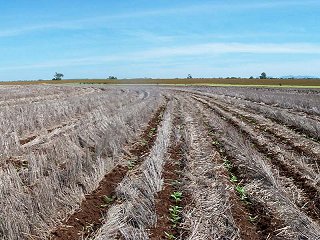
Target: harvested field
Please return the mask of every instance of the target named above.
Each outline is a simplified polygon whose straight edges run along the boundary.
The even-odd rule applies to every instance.
[[[0,154],[0,239],[10,240],[17,239],[125,239],[132,240],[153,239],[175,239],[192,240],[197,239],[260,240],[275,239],[320,240],[320,91],[308,89],[284,89],[225,87],[181,87],[85,85],[81,86],[45,85],[17,86],[0,86]]]
[[[306,79],[259,79],[237,78],[195,78],[189,79],[185,78],[165,79],[158,79],[138,78],[136,79],[123,79],[119,80],[105,79],[76,79],[54,80],[23,81],[1,82],[0,81],[0,85],[33,85],[40,84],[38,85],[49,84],[108,84],[117,85],[146,84],[157,85],[155,84],[168,85],[219,85],[242,86],[256,86],[279,87],[291,87],[314,88],[319,88],[320,84],[319,78],[311,79],[310,78]]]

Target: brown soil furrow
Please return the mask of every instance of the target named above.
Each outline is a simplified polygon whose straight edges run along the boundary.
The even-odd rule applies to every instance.
[[[320,157],[316,152],[317,147],[314,147],[314,149],[310,148],[310,145],[302,144],[300,138],[300,145],[298,139],[295,139],[291,136],[287,136],[283,134],[281,127],[274,126],[273,128],[269,125],[265,119],[258,119],[241,111],[234,110],[233,108],[217,102],[218,101],[214,101],[214,104],[225,111],[230,113],[237,118],[243,121],[246,125],[250,125],[255,132],[259,135],[264,136],[269,142],[276,143],[277,147],[281,148],[281,152],[282,150],[286,159],[292,159],[292,164],[297,164],[298,168],[302,171],[307,169],[304,163],[303,165],[295,160],[302,160],[302,159],[312,166],[314,171],[314,174],[318,174],[318,165]],[[314,175],[309,177],[314,179]],[[289,155],[286,153],[290,153]]]
[[[214,209],[216,205],[222,204],[216,214],[223,214],[223,216],[212,216],[204,221],[215,221],[217,226],[213,228],[212,233],[214,233],[216,238],[235,239],[240,238],[246,240],[260,240],[260,234],[252,223],[249,222],[250,214],[242,201],[238,198],[230,181],[228,174],[223,167],[223,161],[217,148],[211,144],[213,140],[211,134],[205,135],[206,132],[210,132],[210,129],[199,111],[192,109],[186,109],[187,112],[191,111],[194,121],[186,124],[190,132],[191,131],[195,131],[193,137],[194,143],[189,151],[193,152],[198,143],[200,148],[198,153],[189,153],[192,161],[200,161],[196,164],[188,163],[199,170],[194,170],[195,177],[202,171],[203,171],[203,176],[198,176],[198,179],[193,179],[199,188],[205,187],[208,190],[204,190],[203,194],[208,195],[208,199],[202,195],[200,200],[194,199],[195,202],[194,211],[205,211],[210,201],[213,201],[212,206]],[[203,165],[199,162],[206,161],[207,156],[211,156],[207,161],[211,161],[211,163]],[[196,237],[204,237],[209,235],[196,235]],[[200,224],[203,224],[201,218],[198,219]],[[210,195],[215,192],[219,197],[212,195]],[[203,212],[204,215],[211,215],[207,212]],[[191,192],[190,194],[196,197],[200,195],[195,195]],[[185,101],[190,105],[190,100]],[[206,168],[207,170],[201,170],[201,168]],[[192,128],[190,124],[194,125]],[[187,176],[190,174],[188,171]]]
[[[238,227],[240,231],[240,237],[244,240],[265,239],[265,236],[272,236],[276,230],[283,224],[276,216],[260,203],[249,198],[245,201],[241,201],[241,197],[236,195],[235,191],[232,191],[230,196],[231,212]],[[231,174],[238,177],[238,181],[245,183],[245,180],[240,177],[240,169],[233,165],[233,169],[229,169],[229,174],[225,171],[222,173],[229,179]],[[219,147],[215,147],[220,154],[222,158],[220,158],[220,164],[223,164],[222,159],[230,161],[232,158],[226,154],[226,152],[222,145],[219,145]],[[251,222],[250,224],[250,219],[255,219]],[[214,142],[218,139],[213,138]],[[255,217],[258,216],[258,218]]]
[[[275,111],[285,111],[291,114],[301,116],[299,117],[303,117],[316,121],[320,121],[320,116],[314,113],[309,112],[291,108],[288,108],[282,107],[278,105],[272,104],[265,102],[258,102],[251,99],[245,99],[238,96],[237,97],[230,95],[225,94],[221,94],[214,92],[210,92],[195,90],[178,90],[176,91],[187,92],[197,94],[204,96],[208,94],[214,95],[220,98],[228,99],[232,101],[236,100],[243,103],[247,103],[254,104],[258,106],[266,107],[266,106],[274,110]]]
[[[79,210],[69,217],[67,221],[61,227],[56,230],[52,232],[52,239],[74,239],[78,239],[89,234],[100,226],[101,222],[102,212],[105,212],[108,208],[107,202],[104,201],[104,196],[111,197],[111,199],[114,195],[114,191],[117,185],[122,179],[128,171],[127,167],[120,166],[118,165],[109,173],[105,175],[103,180],[100,183],[98,188],[93,192],[85,198],[85,200],[81,204]]]
[[[275,106],[274,104],[266,103],[268,102],[263,102],[263,103],[252,100],[245,99],[243,98],[237,97],[235,98],[244,102],[247,102],[262,106],[267,106],[272,109],[276,110],[287,111],[287,112],[295,115],[299,115],[299,116],[308,118],[316,121],[320,121],[320,116],[309,112],[301,111],[294,109],[287,108],[279,106]],[[229,99],[233,99],[236,97],[229,95],[221,95],[224,97],[231,98]]]
[[[164,166],[162,177],[163,177],[164,181],[163,189],[157,194],[155,201],[155,206],[157,217],[157,221],[156,226],[150,229],[150,239],[152,240],[167,239],[166,233],[171,234],[175,236],[179,236],[180,234],[178,228],[173,228],[172,223],[169,218],[170,218],[169,213],[169,208],[175,204],[170,197],[173,192],[178,190],[176,185],[181,178],[181,177],[178,171],[181,171],[180,159],[182,154],[180,145],[177,145],[170,148],[169,153],[171,157],[167,163]],[[180,204],[181,208],[183,206]]]
[[[118,164],[110,173],[106,174],[100,183],[98,188],[90,194],[86,196],[85,200],[81,204],[79,210],[69,217],[62,226],[52,232],[52,238],[57,239],[66,240],[64,239],[73,240],[80,239],[89,235],[100,227],[102,223],[102,213],[107,211],[110,203],[114,200],[115,192],[116,187],[122,180],[129,170],[128,166],[125,167]],[[162,115],[165,109],[165,106],[161,106],[156,112],[149,122],[141,137],[145,142],[137,144],[131,147],[130,154],[138,158],[138,163],[142,162],[142,157],[151,149],[155,142],[157,129],[162,119]]]
[[[237,127],[229,123],[227,119],[218,114],[213,114],[211,109],[201,104],[196,105],[202,112],[205,119],[209,122],[212,129],[212,133],[219,140],[214,142],[221,150],[221,154],[227,156],[225,166],[233,165],[232,174],[239,178],[235,181],[244,186],[245,192],[250,201],[263,206],[263,211],[255,213],[254,211],[260,208],[253,204],[247,205],[252,207],[253,221],[262,217],[270,230],[270,236],[266,235],[264,237],[268,239],[315,239],[319,230],[318,225],[314,222],[295,206],[289,198],[287,193],[282,191],[282,187],[278,185],[280,182],[276,172],[272,173],[265,161],[267,160],[263,154],[259,154],[254,145],[248,141],[248,137]]]
[[[233,190],[234,191],[230,191],[230,196],[229,200],[230,202],[231,212],[235,222],[240,231],[239,232],[241,239],[245,240],[264,239],[269,239],[265,236],[274,236],[275,231],[283,224],[273,213],[260,203],[256,201],[248,199],[245,201],[241,201],[240,197],[235,194],[237,193]],[[224,149],[223,145],[218,144],[218,139],[215,133],[216,132],[205,119],[207,117],[203,116],[202,119],[203,119],[212,142],[214,143],[212,146],[219,154],[222,157],[218,157],[213,161],[217,161],[218,164],[224,165],[224,161],[228,161],[230,162],[235,159],[226,153],[229,153]],[[240,169],[233,165],[232,169],[225,169],[220,171],[221,175],[226,176],[220,180],[222,181],[230,178],[231,174],[235,176],[240,176]],[[227,186],[234,190],[230,181],[225,181]],[[238,181],[243,182],[246,180],[239,177]],[[254,221],[250,222],[250,219],[254,219]],[[256,216],[260,216],[259,217],[255,219]]]
[[[298,134],[293,133],[289,129],[282,125],[273,122],[272,120],[253,113],[242,107],[237,106],[237,108],[231,107],[230,104],[224,103],[217,99],[214,99],[214,103],[221,108],[227,111],[232,112],[237,115],[240,119],[245,120],[256,127],[260,128],[263,131],[272,134],[283,142],[290,146],[298,152],[303,154],[309,156],[313,162],[319,162],[320,146],[319,144]],[[204,97],[207,99],[212,100],[210,97]]]
[[[171,116],[174,108],[173,102],[169,100],[168,106],[163,116],[163,119],[157,131],[157,137],[153,147],[148,153],[144,155],[143,163],[135,168],[135,170],[128,172],[126,176],[116,188],[116,195],[121,201],[114,203],[104,216],[104,224],[94,235],[95,239],[127,239],[138,235],[142,239],[148,239],[149,234],[148,229],[156,224],[155,205],[154,199],[156,194],[162,189],[162,176],[163,166],[167,158],[168,150],[172,134],[172,120]]]
[[[188,234],[185,232],[182,233],[178,226],[174,228],[170,218],[169,208],[176,204],[170,195],[176,191],[182,192],[183,195],[182,201],[179,205],[183,209],[189,200],[186,192],[182,191],[182,181],[183,177],[182,175],[184,167],[184,148],[185,143],[179,132],[178,135],[173,135],[171,140],[172,146],[169,147],[169,157],[163,168],[162,177],[164,182],[163,187],[161,191],[157,193],[155,200],[155,207],[157,218],[156,226],[150,229],[150,236],[149,234],[151,240],[168,239],[169,234],[175,237]],[[176,131],[181,131],[181,127],[182,121],[179,116],[175,116],[173,121]]]
[[[241,231],[240,232],[242,239],[256,239],[258,236],[258,239],[276,239],[276,230],[286,225],[278,217],[265,206],[261,203],[252,199],[248,197],[245,202],[240,200],[240,196],[235,197],[235,193],[233,197],[235,203],[232,208],[232,212],[234,216],[235,220]],[[230,174],[238,178],[238,182],[244,183],[249,183],[249,179],[240,177],[247,174],[244,169],[240,168],[236,165],[233,164],[231,169],[229,169]],[[222,144],[215,147],[217,148],[223,159],[224,159],[230,162],[236,162],[233,156],[229,155],[227,151]],[[249,219],[253,219],[251,229],[248,226]],[[256,232],[252,233],[252,228],[254,227]],[[218,138],[213,138],[214,141],[218,141]]]
[[[240,196],[236,196],[234,190],[230,200],[233,204],[231,209],[235,220],[241,232],[240,233],[242,239],[283,239],[277,236],[277,230],[285,226],[284,222],[274,213],[266,206],[259,202],[254,200],[249,197],[244,201],[240,201]],[[222,165],[226,160],[232,163],[238,161],[234,157],[229,150],[226,150],[222,140],[220,143],[220,138],[219,134],[220,130],[213,127],[207,121],[207,116],[203,115],[202,117],[205,121],[207,127],[210,132],[209,135],[213,141],[213,147],[218,151],[221,156],[220,160]],[[251,180],[246,169],[242,167],[240,169],[236,164],[232,164],[232,168],[228,172],[238,178],[237,182],[244,184],[249,183]],[[251,223],[249,223],[249,219],[253,219]],[[228,175],[226,172],[223,174]],[[235,186],[238,184],[236,182]]]
[[[228,116],[223,112],[215,107],[209,104],[207,106],[214,110],[217,114],[226,119],[230,124],[239,129],[243,132],[241,133],[247,136],[261,153],[265,154],[274,168],[278,169],[281,175],[289,178],[293,178],[296,186],[302,191],[303,191],[308,198],[308,202],[303,206],[299,206],[302,211],[303,211],[312,218],[319,223],[320,211],[320,195],[319,190],[315,187],[313,182],[302,174],[296,166],[290,165],[283,160],[283,155],[281,152],[277,152],[270,142],[261,142],[258,136],[256,136],[245,128],[235,119]],[[201,103],[207,104],[205,101]]]
[[[245,104],[246,103],[242,104],[237,99],[231,98],[229,99],[231,104],[236,104],[238,108],[243,108],[248,112],[253,113],[257,113],[257,111],[259,112],[267,118],[271,119],[275,122],[281,125],[286,125],[286,127],[297,133],[310,139],[320,144],[319,133],[317,132],[313,129],[310,130],[311,125],[307,128],[305,128],[305,126],[297,124],[291,120],[287,123],[286,119],[280,118],[276,115],[274,115],[275,111],[269,110],[268,106],[260,105],[255,106],[257,107],[247,105]],[[202,97],[206,96],[209,97],[225,101],[228,101],[224,99],[223,99],[222,95],[220,95],[208,93],[196,91],[187,91],[179,90],[182,92],[188,92],[194,94],[200,95]],[[286,112],[286,116],[287,115],[294,117],[298,116],[300,119],[305,118],[315,124],[319,121],[318,120],[310,119],[308,119],[304,116],[299,116],[299,114],[295,115],[296,114]],[[263,108],[265,110],[263,110],[259,108]],[[278,112],[280,111],[279,109]]]
[[[19,140],[19,141],[21,145],[24,145],[34,140],[37,136],[30,136],[30,137],[23,139]]]

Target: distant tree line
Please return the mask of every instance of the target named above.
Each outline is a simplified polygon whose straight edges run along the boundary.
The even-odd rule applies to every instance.
[[[266,76],[268,75],[264,72],[262,72],[259,77],[256,77],[250,76],[249,79],[320,79],[316,77],[299,76],[295,77],[296,76],[282,77],[274,77]],[[52,80],[61,80],[64,76],[64,74],[57,72],[56,71]],[[222,78],[229,79],[240,79],[243,77],[219,77],[219,79],[224,79]],[[115,76],[111,75],[106,79],[111,80],[115,80],[119,79]],[[186,78],[189,79],[193,79],[192,75],[190,74],[188,74]],[[153,78],[149,78],[145,77],[144,79],[151,79]],[[204,78],[196,78],[199,79],[206,79]],[[174,79],[178,79],[180,78],[176,78]]]

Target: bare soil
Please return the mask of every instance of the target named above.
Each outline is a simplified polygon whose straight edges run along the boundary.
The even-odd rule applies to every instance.
[[[155,227],[150,230],[150,239],[154,240],[163,239],[167,239],[165,232],[172,234],[175,236],[179,236],[179,228],[173,228],[171,223],[169,219],[169,207],[175,204],[170,197],[171,194],[179,188],[179,186],[175,186],[172,184],[176,181],[181,181],[181,177],[177,171],[180,171],[179,160],[181,159],[182,155],[181,149],[179,145],[177,145],[170,149],[170,161],[166,162],[163,172],[162,176],[164,181],[163,189],[156,195],[155,205],[157,217],[157,222]]]
[[[105,175],[104,179],[100,182],[99,186],[96,190],[86,197],[86,198],[81,204],[79,210],[75,213],[64,223],[63,227],[61,227],[52,233],[54,239],[67,239],[69,240],[74,239],[78,239],[82,236],[85,236],[96,230],[100,227],[101,223],[102,212],[106,212],[107,208],[103,206],[107,204],[103,199],[104,196],[112,197],[115,193],[115,189],[118,183],[120,183],[123,178],[127,172],[128,168],[119,165],[109,173]]]

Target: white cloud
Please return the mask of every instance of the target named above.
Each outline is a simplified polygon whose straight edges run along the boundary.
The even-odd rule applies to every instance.
[[[222,54],[232,53],[236,54],[239,53],[262,54],[320,54],[320,45],[318,44],[297,43],[277,44],[255,44],[233,43],[208,43],[204,44],[199,44],[176,47],[156,48],[143,51],[133,52],[129,53],[104,56],[105,55],[97,56],[91,56],[79,58],[75,58],[44,62],[31,64],[3,67],[0,70],[29,69],[56,67],[78,66],[95,65],[104,64],[108,62],[139,62],[155,60],[161,60],[165,62],[173,58],[196,57],[200,58],[205,57],[218,56]],[[173,60],[178,62],[180,60]]]
[[[142,52],[136,54],[137,57],[148,58],[166,57],[187,56],[194,56],[215,54],[234,53],[242,53],[265,54],[288,54],[292,53],[301,54],[320,54],[320,45],[303,43],[299,44],[294,43],[294,44],[289,43],[285,44],[254,44],[232,43],[208,43],[206,44],[200,44],[177,47],[163,48],[159,48]]]

